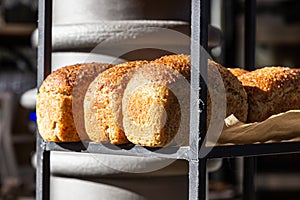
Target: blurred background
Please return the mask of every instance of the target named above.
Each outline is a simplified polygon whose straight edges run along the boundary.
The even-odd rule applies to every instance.
[[[32,42],[32,36],[37,27],[37,16],[38,0],[0,0],[0,179],[0,199],[34,199],[35,191],[35,171],[32,161],[35,150],[35,138],[36,130],[34,106],[22,99],[32,88],[35,93],[37,70],[37,48]],[[276,66],[300,67],[300,17],[299,13],[300,2],[296,0],[257,0],[256,37],[256,67]],[[243,0],[210,0],[209,23],[222,32],[222,41],[220,45],[211,49],[210,53],[215,60],[227,67],[239,67],[244,68],[244,13],[245,9]],[[298,199],[300,194],[300,157],[297,153],[292,155],[258,156],[256,181],[257,199]],[[239,199],[241,193],[242,163],[240,158],[224,159],[219,170],[209,174],[210,199]],[[182,17],[182,20],[189,22],[190,18]],[[185,10],[185,16],[190,16],[189,11]]]
[[[36,49],[31,46],[31,35],[37,25],[37,11],[38,1],[34,0],[1,0],[0,3],[0,199],[18,199],[18,197],[34,196],[35,180],[35,172],[31,162],[31,158],[35,148],[35,134],[36,130],[34,108],[25,108],[21,103],[22,95],[29,90],[36,87]]]

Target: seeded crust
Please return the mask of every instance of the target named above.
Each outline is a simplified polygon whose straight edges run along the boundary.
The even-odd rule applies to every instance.
[[[85,131],[83,119],[83,99],[87,88],[89,84],[99,73],[112,66],[107,64],[99,63],[88,63],[86,64],[77,64],[60,68],[49,75],[47,77],[43,82],[39,90],[36,107],[38,130],[44,140],[56,142],[74,142],[79,141],[85,137]]]
[[[87,134],[92,141],[97,142],[109,142],[113,144],[123,144],[128,142],[123,130],[122,119],[123,121],[122,112],[122,100],[124,91],[130,78],[131,71],[140,66],[147,63],[147,61],[131,61],[133,62],[128,62],[117,65],[115,67],[111,68],[100,74],[96,78],[90,85],[86,94],[84,101],[84,109],[85,125]]]
[[[164,56],[155,60],[150,63],[152,63],[158,66],[159,65],[164,65],[167,67],[175,70],[182,74],[186,79],[189,83],[190,81],[190,72],[191,66],[190,61],[190,57],[189,55],[179,54],[177,55],[170,55]]]
[[[227,68],[230,72],[238,78],[242,75],[249,72],[250,71],[244,70],[246,69],[236,68]]]
[[[258,122],[262,121],[266,119],[272,115],[294,109],[300,109],[300,69],[293,69],[285,67],[281,67],[267,67],[255,70],[251,72],[247,73],[243,75],[239,78],[242,83],[248,95],[249,107],[248,122]]]
[[[225,89],[226,95],[225,102],[226,100],[226,113],[225,118],[232,114],[238,119],[243,122],[247,122],[248,107],[247,98],[247,94],[242,84],[237,77],[232,74],[229,70],[218,63],[209,59],[208,62],[208,80],[209,86],[213,91],[216,95],[213,100],[217,104],[215,108],[217,112],[225,112],[222,107],[218,108],[218,100],[219,94],[222,95],[223,91],[215,91],[220,90]],[[209,121],[212,114],[211,111],[211,102],[210,95],[208,95],[208,119]],[[220,83],[219,76],[215,73],[219,73],[222,79]],[[220,100],[223,99],[220,95]],[[223,83],[223,86],[219,85]]]
[[[190,90],[189,86],[190,74],[190,56],[184,55],[170,55],[158,59],[150,63],[148,68],[142,68],[133,77],[128,84],[124,94],[123,105],[123,125],[127,137],[132,143],[152,147],[161,147],[167,145],[174,139],[177,144],[184,144],[188,141],[189,125],[189,102]],[[225,98],[225,102],[227,99],[227,110],[224,110],[226,116],[233,114],[242,121],[246,121],[247,117],[247,112],[248,106],[246,93],[240,81],[231,73],[226,68],[215,62],[209,59],[208,64],[208,80],[210,89],[215,94],[214,98],[219,98],[219,95],[226,93]],[[211,121],[211,100],[208,98],[208,121]],[[219,88],[222,83],[225,91],[223,91]],[[216,72],[222,80],[217,80]],[[220,112],[219,107],[216,110]]]
[[[176,135],[175,142],[179,145],[185,143],[188,138],[187,136],[189,128],[189,89],[190,67],[189,56],[179,55],[171,55],[169,56],[165,56],[149,63],[136,71],[133,77],[128,84],[124,94],[122,105],[123,117],[123,124],[126,135],[129,141],[135,144],[151,147],[161,147],[170,143]]]
[[[220,81],[217,80],[217,77],[215,73],[220,73],[222,80],[222,84],[224,84],[226,93],[226,103],[227,103],[227,108],[226,108],[226,117],[229,116],[229,115],[234,114],[239,120],[243,122],[246,122],[248,113],[247,95],[246,92],[243,87],[242,84],[233,73],[237,74],[238,73],[245,73],[249,71],[239,69],[238,68],[231,69],[234,72],[232,73],[230,70],[227,69],[218,63],[214,61],[208,59],[208,82],[209,82],[211,88],[214,88],[215,91],[216,89],[219,90],[220,89],[220,86],[216,84],[219,84]],[[164,56],[154,61],[154,63],[164,64],[179,72],[186,78],[186,80],[190,82],[190,69],[191,69],[190,56],[188,55],[179,54],[179,55],[168,55],[168,56]],[[209,98],[208,103],[208,120],[210,118],[211,115],[211,102]],[[222,91],[218,91],[220,94]],[[217,72],[214,69],[217,69]]]

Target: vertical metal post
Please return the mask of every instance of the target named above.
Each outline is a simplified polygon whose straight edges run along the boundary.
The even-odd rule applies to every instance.
[[[190,134],[189,143],[190,147],[189,170],[189,200],[199,200],[199,146],[200,134],[199,136],[200,126],[199,127],[200,116],[198,111],[199,109],[199,94],[200,76],[199,71],[200,49],[200,0],[192,0],[191,22],[191,66],[191,87],[190,110]]]
[[[206,166],[207,157],[200,158],[200,148],[205,141],[206,131],[206,119],[207,87],[205,82],[207,75],[207,56],[205,56],[207,48],[208,32],[208,0],[192,0],[192,16],[191,20],[192,24],[191,43],[191,62],[192,66],[191,73],[191,95],[190,134],[190,150],[189,173],[189,200],[206,200],[206,193],[207,189],[206,180],[207,175]]]
[[[255,68],[255,54],[256,34],[256,0],[246,0],[245,3],[245,63],[246,69],[250,70],[254,70]]]
[[[245,157],[244,160],[244,170],[243,177],[244,175],[243,186],[243,199],[246,200],[254,200],[256,195],[255,194],[255,186],[254,179],[255,181],[256,163],[256,157]]]
[[[45,144],[42,138],[37,133],[36,149],[37,153],[36,154],[37,158],[36,175],[36,200],[49,200],[50,198],[50,151],[46,151],[45,148]]]
[[[199,93],[200,98],[203,103],[203,106],[201,106],[200,119],[200,143],[199,147],[200,147],[199,151],[205,148],[207,128],[207,85],[206,81],[208,81],[207,76],[207,66],[208,34],[209,10],[209,0],[202,0],[200,4],[200,8],[201,12],[200,13],[200,51],[200,95]],[[204,157],[200,156],[199,173],[200,188],[199,189],[199,200],[204,200],[208,199],[207,178],[207,167],[206,165],[207,161],[206,154]],[[201,154],[201,152],[198,153]]]
[[[46,77],[51,71],[51,63],[52,41],[52,0],[39,0],[38,28],[39,39],[38,50],[38,68],[37,87],[39,88],[41,84]],[[37,132],[36,149],[37,160],[36,173],[36,200],[50,200],[50,152],[46,150],[45,142]]]
[[[224,40],[223,51],[222,49],[224,60],[224,66],[236,67],[237,65],[237,48],[236,50],[237,44],[237,24],[236,26],[237,20],[238,0],[231,0],[229,1],[223,1],[224,9],[224,25],[223,30]]]
[[[256,41],[255,43],[256,37],[256,0],[246,0],[245,3],[245,58],[245,63],[246,69],[251,70],[255,69],[255,47]],[[255,199],[255,186],[254,179],[255,181],[256,163],[256,157],[245,157],[244,160],[244,171],[243,175],[244,177],[243,184],[243,188],[244,200],[251,200]]]

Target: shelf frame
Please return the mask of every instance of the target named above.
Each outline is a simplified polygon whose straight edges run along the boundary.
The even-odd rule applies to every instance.
[[[126,145],[118,145],[102,144],[94,142],[68,142],[64,143],[46,142],[42,140],[43,148],[46,151],[63,151],[87,153],[115,154],[117,155],[134,156],[157,157],[163,158],[180,159],[189,161],[191,158],[191,150],[189,146],[181,146],[183,147],[172,146],[161,148],[147,148],[142,146],[130,144]],[[213,147],[209,146],[204,146],[203,152],[208,152],[210,153],[203,155],[200,151],[199,158],[204,157],[208,159],[243,157],[263,156],[274,155],[291,154],[300,152],[300,141],[294,142],[279,142],[251,144],[247,144],[216,146]]]
[[[300,152],[300,142],[285,142],[258,144],[232,145],[210,147],[206,145],[206,118],[207,88],[205,82],[207,75],[207,59],[205,50],[207,49],[207,36],[209,0],[191,0],[192,8],[191,25],[192,29],[191,36],[191,58],[192,72],[191,89],[195,91],[191,96],[191,105],[190,122],[190,145],[183,147],[170,146],[162,148],[151,149],[136,145],[120,145],[120,146],[101,144],[92,142],[62,143],[47,142],[42,139],[38,133],[36,144],[37,155],[36,184],[36,200],[50,200],[50,151],[69,151],[85,153],[94,153],[133,156],[157,157],[188,160],[189,164],[189,200],[206,200],[208,195],[207,192],[207,172],[206,165],[208,159],[231,157],[244,157],[246,166],[244,169],[244,199],[254,199],[254,183],[253,179],[255,174],[255,160],[256,156],[264,155],[285,154]],[[39,21],[38,25],[39,33],[38,58],[38,88],[51,71],[52,33],[52,0],[39,0]],[[252,70],[254,66],[255,60],[255,0],[246,0],[245,31],[245,46],[247,50],[245,53],[245,64]]]
[[[51,73],[51,64],[52,42],[52,0],[39,0],[38,19],[38,35],[39,39],[38,48],[38,60],[37,87],[39,88],[46,76]],[[50,151],[46,150],[46,146],[47,142],[44,141],[37,132],[36,147],[36,154],[37,158],[36,163],[36,200],[50,200]]]

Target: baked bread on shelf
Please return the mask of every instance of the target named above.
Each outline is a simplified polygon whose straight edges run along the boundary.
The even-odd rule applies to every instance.
[[[130,142],[127,139],[123,130],[122,119],[123,121],[122,112],[122,100],[124,91],[130,78],[130,75],[133,70],[147,63],[147,61],[133,61],[120,64],[113,67],[100,74],[95,79],[90,85],[86,93],[84,101],[84,109],[85,125],[87,133],[91,141],[98,142],[109,142],[113,144],[122,144]]]
[[[232,74],[239,78],[239,76],[243,75],[244,74],[250,72],[246,70],[241,68],[227,68]]]
[[[221,106],[222,102],[220,101],[225,100],[225,104],[226,108],[225,117],[227,117],[232,114],[242,122],[246,122],[247,118],[248,110],[247,95],[244,89],[242,84],[235,75],[232,74],[228,69],[224,67],[220,64],[214,61],[209,59],[208,62],[208,87],[209,91],[208,96],[208,121],[213,117],[213,112],[224,112],[224,106]],[[215,106],[212,108],[212,101],[214,101]],[[225,94],[225,99],[221,96]],[[213,97],[210,93],[214,94]],[[210,110],[214,109],[214,111]]]
[[[83,119],[83,101],[85,92],[89,84],[98,74],[111,67],[111,65],[100,63],[88,63],[84,64],[78,64],[62,67],[53,72],[46,77],[39,89],[36,106],[38,131],[44,140],[56,142],[75,142],[85,138],[85,131]]]
[[[190,82],[190,75],[191,77],[190,70],[191,70],[190,57],[189,55],[180,54],[177,54],[173,55],[169,55],[163,56],[150,62],[156,66],[161,67],[166,67],[175,70],[181,74],[182,74],[185,79],[189,82]]]
[[[151,147],[161,147],[169,144],[176,134],[176,141],[177,145],[182,144],[187,137],[186,137],[189,132],[189,106],[190,86],[189,82],[190,76],[190,65],[189,56],[181,55],[171,55],[169,56],[165,56],[151,62],[136,70],[132,78],[129,82],[125,91],[122,104],[123,118],[123,124],[125,133],[129,141],[135,144]]]
[[[248,115],[248,122],[258,122],[262,121],[266,119],[272,115],[276,114],[290,110],[296,109],[300,109],[300,70],[291,68],[283,67],[265,67],[245,74],[239,77],[247,93],[248,97],[249,108]]]
[[[145,67],[138,70],[129,82],[124,94],[123,104],[122,108],[123,112],[123,124],[125,133],[129,141],[135,144],[152,147],[161,147],[167,145],[173,140],[178,145],[187,144],[189,131],[189,122],[190,86],[189,82],[190,78],[190,56],[184,55],[169,55],[151,62]],[[246,92],[238,79],[225,68],[212,60],[208,60],[208,85],[210,94],[208,96],[208,121],[213,120],[218,123],[222,124],[225,117],[233,114],[242,121],[246,121],[248,108]],[[212,115],[211,105],[214,105],[214,111],[225,113],[220,119],[216,119],[216,115]],[[225,106],[221,107],[218,101],[224,101]],[[210,100],[210,96],[215,99]],[[219,97],[223,95],[223,99]]]
[[[63,142],[74,142],[82,140],[90,140],[96,142],[109,142],[113,144],[122,144],[130,142],[144,146],[155,147],[161,147],[167,145],[173,140],[177,145],[188,144],[190,104],[190,73],[191,69],[190,56],[186,55],[167,55],[152,61],[136,61],[126,62],[115,66],[106,64],[98,63],[77,64],[60,68],[49,75],[40,86],[37,102],[37,121],[40,134],[46,141]],[[248,107],[247,102],[247,95],[238,79],[228,70],[221,65],[208,59],[208,121],[225,120],[223,119],[233,113],[241,121],[246,121]],[[220,119],[215,118],[214,112],[224,113]],[[220,100],[226,105],[223,107],[219,105]]]

